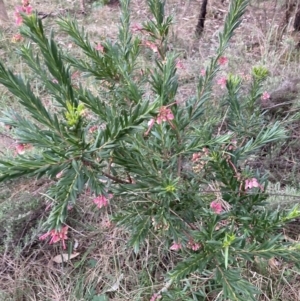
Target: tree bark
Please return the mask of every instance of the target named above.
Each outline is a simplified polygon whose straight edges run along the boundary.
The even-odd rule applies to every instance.
[[[203,0],[200,10],[199,18],[198,19],[198,23],[196,27],[196,31],[195,31],[198,36],[201,36],[202,32],[203,32],[204,28],[205,19],[207,11],[207,6],[208,0]]]
[[[296,12],[295,16],[294,25],[294,30],[296,31],[300,31],[300,9]]]
[[[8,21],[8,17],[5,6],[4,7],[4,3],[3,0],[0,0],[0,19],[4,21]]]

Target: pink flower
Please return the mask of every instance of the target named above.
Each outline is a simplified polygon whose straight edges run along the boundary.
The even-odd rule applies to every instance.
[[[181,62],[183,61],[178,60],[176,63],[176,68],[179,69],[185,69],[185,67],[183,63]]]
[[[20,26],[21,25],[23,20],[22,19],[21,15],[19,13],[15,13],[16,23],[17,26]]]
[[[192,162],[194,162],[198,161],[201,157],[201,153],[199,151],[198,153],[194,153],[192,156]]]
[[[31,145],[29,144],[17,143],[15,150],[16,153],[19,154],[24,154],[26,150],[30,149],[31,147]]]
[[[63,170],[61,171],[60,172],[56,174],[56,179],[60,179],[61,178],[63,174]]]
[[[99,126],[95,125],[89,128],[89,132],[92,133],[96,131],[97,131],[98,127]]]
[[[206,74],[206,70],[204,69],[203,68],[200,72],[200,74],[204,77]]]
[[[155,119],[153,118],[149,120],[148,124],[148,128],[146,132],[145,131],[144,136],[147,136],[151,130],[156,120],[157,124],[159,124],[165,121],[168,121],[172,128],[174,128],[174,126],[171,122],[174,118],[173,111],[172,113],[171,109],[165,106],[162,106],[159,110],[157,117]]]
[[[268,100],[270,98],[270,94],[269,93],[265,91],[265,93],[264,91],[261,97],[262,100]]]
[[[151,299],[149,300],[151,301],[155,301],[161,299],[161,295],[159,294],[154,293],[156,294],[152,295]]]
[[[96,197],[93,201],[97,206],[99,208],[106,207],[108,205],[109,201],[113,196],[114,195],[110,194],[109,193],[108,198],[103,195],[100,195]]]
[[[96,50],[101,52],[104,53],[104,46],[102,46],[99,42],[95,47]]]
[[[212,203],[211,201],[210,207],[215,214],[219,214],[223,211],[222,204],[217,201],[213,201]]]
[[[164,106],[160,108],[159,113],[156,120],[157,123],[160,124],[164,121],[169,121],[174,119],[174,116],[171,110],[171,109],[168,108]]]
[[[27,15],[28,13],[28,15],[32,13],[32,7],[29,5],[28,5],[24,7],[23,5],[23,10]]]
[[[227,64],[228,60],[229,59],[223,56],[222,56],[218,59],[218,63],[221,65],[223,65]]]
[[[253,188],[260,188],[262,192],[264,189],[264,187],[260,184],[256,178],[252,178],[250,179],[246,179],[245,182],[245,190]]]
[[[194,251],[198,251],[199,250],[201,246],[200,244],[195,242],[191,240],[191,241],[188,242],[187,247],[188,248]]]
[[[170,250],[177,251],[181,249],[182,247],[183,246],[179,243],[173,242],[173,243],[170,248]]]
[[[138,32],[143,30],[143,27],[141,25],[134,23],[136,24],[133,24],[131,28],[132,32]]]
[[[146,132],[145,131],[144,136],[147,136],[151,130],[155,122],[155,119],[153,118],[149,120],[148,124],[148,128]]]
[[[54,79],[53,78],[52,83],[58,84],[58,80],[56,79]]]
[[[63,228],[59,231],[54,229],[44,234],[39,237],[39,240],[45,240],[49,235],[51,238],[48,244],[53,244],[58,242],[61,241],[62,243],[63,249],[66,249],[65,239],[66,240],[68,239],[67,234],[68,230],[68,226],[64,226],[66,227],[61,227]]]
[[[19,143],[18,143],[16,147],[16,153],[19,154],[24,154],[25,152],[25,144]]]
[[[152,118],[152,119],[149,120],[148,125],[150,127],[152,127],[154,125],[155,121],[156,120]]]
[[[21,34],[17,33],[19,34],[15,34],[12,38],[12,43],[16,43],[21,41],[22,39],[22,38]]]
[[[157,45],[149,41],[144,41],[143,44],[144,46],[148,47],[155,53],[159,52],[158,51],[158,49]]]
[[[21,25],[23,20],[22,21],[21,13],[23,13],[28,14],[28,15],[32,13],[32,8],[29,4],[29,3],[26,2],[26,5],[16,7],[15,12],[16,23],[18,26]]]
[[[217,84],[221,86],[221,87],[223,90],[226,86],[227,81],[226,77],[221,77],[223,78],[218,79]]]

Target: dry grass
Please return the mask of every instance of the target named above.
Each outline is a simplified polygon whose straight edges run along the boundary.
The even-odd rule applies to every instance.
[[[0,188],[0,267],[0,301],[39,300],[43,301],[106,300],[149,300],[152,292],[160,289],[164,284],[163,274],[172,268],[179,256],[169,253],[162,244],[152,245],[148,241],[139,255],[134,254],[132,250],[126,246],[128,235],[124,229],[118,229],[108,221],[114,208],[109,208],[104,212],[96,211],[92,204],[90,195],[82,196],[68,222],[72,228],[69,241],[70,253],[78,242],[76,250],[80,255],[64,265],[52,262],[51,258],[62,252],[59,246],[50,246],[40,242],[37,238],[41,233],[39,220],[43,220],[43,211],[47,204],[41,193],[48,183],[39,186],[28,181],[16,182]],[[285,78],[298,76],[299,55],[295,48],[296,43],[291,33],[291,22],[281,41],[277,42],[277,37],[281,35],[280,23],[282,10],[279,1],[258,1],[260,5],[253,1],[243,21],[226,52],[230,62],[223,72],[227,74],[230,72],[242,75],[246,84],[252,66],[262,64],[269,68],[271,76],[265,90],[271,89]],[[210,1],[205,33],[200,40],[195,37],[194,31],[197,20],[200,2],[172,0],[168,1],[167,12],[173,14],[175,22],[171,34],[170,47],[180,53],[185,69],[180,70],[180,86],[178,100],[183,101],[192,95],[195,79],[217,47],[218,36],[227,9],[228,1]],[[64,14],[67,9],[89,33],[92,40],[96,42],[108,37],[113,40],[116,36],[118,28],[119,6],[97,6],[88,2],[87,16],[79,13],[79,0],[67,1],[31,1],[32,6],[40,12],[51,14],[44,21],[48,28],[58,29],[54,22],[60,14]],[[299,271],[296,267],[282,264],[274,267],[268,261],[259,269],[254,266],[246,272],[253,283],[267,292],[260,300],[273,301],[277,300],[292,301],[300,300]],[[24,73],[29,72],[14,52],[18,45],[11,42],[12,37],[18,31],[13,21],[13,9],[20,1],[12,0],[7,3],[8,14],[11,21],[0,28],[0,57],[17,72]],[[271,192],[284,195],[283,198],[273,196],[274,207],[299,202],[296,198],[299,194],[298,189],[272,185]],[[38,214],[36,219],[31,221],[29,235],[25,236],[20,229],[13,228],[7,229],[10,224],[3,214],[11,215],[13,220],[22,215],[26,216],[32,214]],[[149,16],[145,1],[133,0],[131,4],[133,23],[140,23]],[[0,133],[1,153],[12,153],[16,142],[12,133],[2,126]],[[20,112],[18,103],[5,91],[0,87],[0,101],[3,109],[10,107]],[[299,161],[298,144],[290,148],[289,159],[293,155],[293,172],[298,173]],[[59,44],[73,53],[77,51],[67,37],[57,32]],[[287,168],[283,173],[288,179],[292,169]],[[36,198],[41,206],[38,211],[34,209]],[[42,93],[39,87],[35,87],[37,93]],[[215,104],[220,102],[216,93]],[[51,105],[46,98],[47,105]]]

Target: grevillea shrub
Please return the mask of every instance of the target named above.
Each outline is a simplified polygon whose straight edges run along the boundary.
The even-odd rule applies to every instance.
[[[53,102],[52,110],[33,92],[29,79],[25,79],[0,64],[0,81],[14,96],[32,118],[26,118],[12,110],[3,113],[2,122],[13,127],[18,143],[18,153],[12,158],[1,158],[0,165],[1,181],[22,177],[49,177],[53,183],[46,194],[53,202],[42,239],[50,239],[50,243],[65,242],[68,238],[68,207],[73,206],[80,195],[87,190],[94,195],[94,204],[100,209],[111,203],[114,209],[114,219],[118,225],[128,228],[131,234],[129,243],[138,253],[145,240],[162,240],[170,252],[178,252],[180,260],[176,267],[165,275],[167,281],[160,291],[154,291],[151,300],[207,300],[207,295],[223,300],[255,300],[259,291],[244,278],[245,267],[256,258],[270,259],[276,256],[293,262],[300,259],[299,245],[284,240],[279,231],[285,223],[300,215],[297,207],[288,212],[269,211],[266,205],[266,177],[249,167],[247,159],[268,143],[285,138],[285,132],[278,123],[270,124],[266,123],[257,104],[258,100],[268,97],[268,93],[262,90],[262,83],[269,74],[264,67],[253,67],[251,84],[246,95],[241,92],[242,82],[241,77],[231,74],[221,78],[218,72],[227,62],[224,52],[245,11],[248,0],[232,0],[223,30],[219,35],[219,44],[214,57],[209,59],[205,70],[199,71],[194,94],[184,99],[179,99],[177,69],[183,67],[178,54],[168,48],[168,33],[173,19],[164,15],[164,1],[147,0],[152,18],[139,25],[130,25],[129,0],[121,0],[122,11],[118,35],[115,41],[107,40],[93,44],[85,32],[69,19],[57,21],[61,31],[68,35],[82,52],[80,58],[71,55],[59,47],[53,34],[46,36],[42,22],[35,14],[27,15],[19,12],[22,22],[20,32],[26,43],[17,52],[32,71]],[[201,282],[191,295],[181,287],[181,280],[188,280],[191,274],[198,275]],[[86,80],[75,86],[72,75],[76,72],[90,79],[90,86]],[[213,87],[222,91],[219,104],[213,102],[212,91]],[[142,53],[151,52],[153,60],[144,62]]]

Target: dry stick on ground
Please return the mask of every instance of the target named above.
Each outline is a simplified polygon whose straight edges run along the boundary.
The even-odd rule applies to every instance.
[[[8,17],[5,6],[3,0],[0,0],[0,20],[4,21],[8,21]]]

